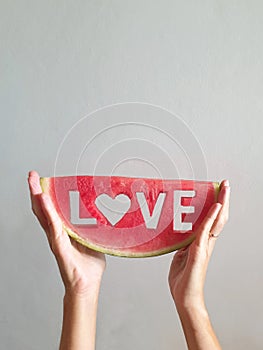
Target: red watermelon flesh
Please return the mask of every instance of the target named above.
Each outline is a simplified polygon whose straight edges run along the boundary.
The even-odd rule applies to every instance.
[[[113,176],[65,176],[61,177],[40,178],[40,182],[43,192],[49,194],[68,234],[82,244],[92,249],[116,256],[135,257],[143,257],[159,255],[179,249],[189,244],[194,238],[194,233],[206,215],[212,204],[216,202],[219,190],[219,182],[185,180],[170,180],[143,178],[136,178]],[[78,216],[78,222],[73,221],[73,204],[72,199],[74,194],[77,205],[74,211]],[[118,199],[120,205],[120,197],[123,202],[123,211],[115,208]],[[155,216],[155,226],[147,222],[146,213],[149,219]],[[109,211],[116,214],[114,221],[109,216]],[[183,229],[183,225],[190,227],[190,229]]]

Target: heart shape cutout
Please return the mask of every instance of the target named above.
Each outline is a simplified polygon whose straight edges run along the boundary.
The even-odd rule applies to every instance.
[[[124,194],[120,194],[113,198],[106,194],[102,194],[96,197],[95,204],[96,206],[99,210],[107,219],[111,224],[113,226],[122,219],[122,217],[126,214],[129,209],[131,204],[131,200],[128,196]]]

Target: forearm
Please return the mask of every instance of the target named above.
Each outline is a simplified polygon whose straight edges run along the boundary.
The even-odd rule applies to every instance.
[[[221,347],[219,343],[210,321],[208,313],[206,308],[204,302],[200,302],[195,304],[185,306],[183,305],[176,305],[182,325],[183,329],[186,339],[189,350],[221,350]]]
[[[64,299],[63,324],[60,345],[60,350],[95,350],[96,326],[97,309],[99,292],[99,287],[84,296],[80,295],[65,294]]]

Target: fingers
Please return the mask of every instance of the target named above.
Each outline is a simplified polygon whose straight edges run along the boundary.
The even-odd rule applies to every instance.
[[[222,207],[222,204],[220,203],[214,203],[210,209],[208,213],[201,224],[198,230],[196,238],[196,244],[201,246],[207,242],[207,238],[209,237],[209,233]]]
[[[229,184],[229,180],[226,179],[222,181],[220,185],[220,190],[221,190],[223,186],[231,186]]]
[[[30,171],[28,177],[28,181],[30,193],[31,203],[33,213],[36,215],[40,223],[44,230],[48,230],[47,222],[40,203],[40,195],[42,194],[42,190],[40,185],[38,173],[34,171]]]
[[[223,205],[228,203],[226,203],[225,192],[229,190],[230,190],[230,188],[228,180],[223,180],[220,185],[220,191],[218,197],[218,202],[222,204]]]
[[[46,193],[42,193],[42,190],[40,184],[40,179],[38,173],[35,171],[30,171],[28,177],[28,181],[30,192],[32,207],[33,212],[37,217],[41,225],[45,231],[52,251],[58,257],[63,254],[63,250],[67,245],[71,245],[69,237],[66,232],[64,232],[61,220],[50,198]]]
[[[230,189],[228,180],[224,180],[220,185],[220,191],[218,197],[218,202],[213,205],[210,209],[206,217],[203,221],[199,228],[196,241],[197,241],[197,244],[202,244],[203,242],[207,242],[207,240],[211,235],[215,237],[219,235],[225,224],[228,219],[229,205],[230,193]]]
[[[218,236],[222,230],[228,219],[229,215],[229,211],[230,191],[229,183],[226,179],[221,183],[220,188],[220,192],[218,198],[218,202],[222,204],[222,208],[220,212],[211,229],[211,234],[215,236]]]
[[[40,184],[39,176],[37,172],[35,171],[30,171],[28,176],[28,180],[30,191],[30,192],[32,195],[36,195],[42,193],[42,190]]]

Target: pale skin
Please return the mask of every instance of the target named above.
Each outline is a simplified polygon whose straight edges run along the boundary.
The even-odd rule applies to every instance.
[[[100,286],[106,264],[105,255],[82,246],[70,238],[64,230],[60,219],[48,195],[41,191],[38,172],[31,171],[28,178],[32,207],[33,211],[46,234],[51,249],[56,259],[65,288],[63,320],[59,350],[95,350],[97,308]],[[221,188],[217,203],[213,205],[196,234],[196,238],[190,246],[182,249],[175,254],[170,268],[168,280],[172,296],[179,314],[189,350],[214,350],[221,349],[211,324],[205,305],[203,292],[207,268],[216,240],[212,235],[219,235],[228,218],[230,188],[226,180],[221,183]]]
[[[33,212],[37,217],[46,234],[51,249],[56,259],[65,288],[64,301],[63,323],[60,344],[60,350],[95,350],[96,324],[96,318],[99,292],[102,276],[105,269],[106,263],[104,254],[93,251],[79,244],[71,239],[63,229],[61,221],[54,208],[48,195],[42,193],[39,181],[39,176],[35,171],[31,171],[28,178]]]
[[[221,184],[218,198],[218,202],[213,205],[196,233],[196,239],[187,247],[182,249],[174,255],[171,265],[168,279],[171,293],[177,310],[179,314],[189,350],[217,350],[222,349],[212,327],[205,304],[204,297],[204,287],[207,269],[216,241],[228,219],[229,213],[229,209],[230,189],[228,180],[224,180]]]

